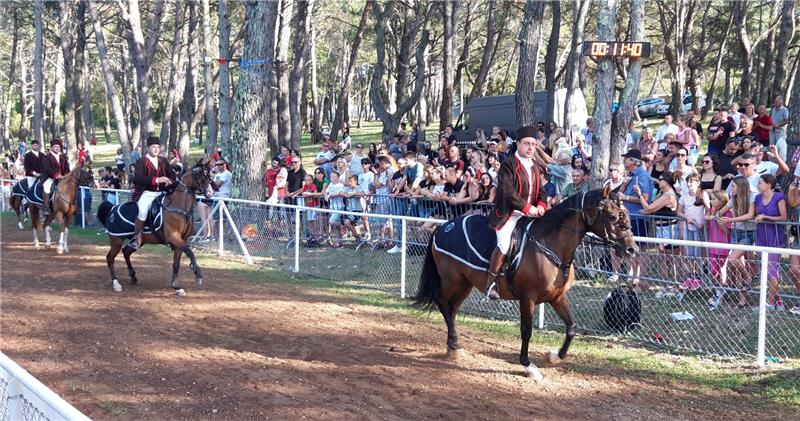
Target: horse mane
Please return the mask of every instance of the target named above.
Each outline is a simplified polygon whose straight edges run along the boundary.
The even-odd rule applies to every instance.
[[[542,217],[535,219],[532,228],[537,229],[537,235],[546,235],[560,228],[563,221],[580,210],[584,210],[588,208],[596,207],[602,199],[602,191],[598,189],[587,192],[585,196],[581,193],[573,195],[549,209]],[[584,208],[581,208],[581,201],[583,201]]]

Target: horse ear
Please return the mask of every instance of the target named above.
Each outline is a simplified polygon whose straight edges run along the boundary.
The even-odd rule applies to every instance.
[[[604,200],[608,198],[611,193],[611,188],[610,183],[605,185],[602,191],[602,195]]]

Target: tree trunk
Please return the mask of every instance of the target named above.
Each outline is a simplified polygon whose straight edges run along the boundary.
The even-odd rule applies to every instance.
[[[536,71],[536,60],[539,48],[540,27],[542,23],[545,3],[537,0],[527,0],[519,37],[520,43],[520,52],[516,86],[515,101],[516,121],[518,127],[534,125],[533,97],[534,91],[534,82]]]
[[[86,139],[86,129],[84,115],[83,113],[85,106],[83,99],[83,94],[86,84],[86,76],[84,72],[84,66],[86,50],[86,2],[78,2],[75,18],[75,43],[73,69],[73,80],[72,95],[75,107],[75,142]]]
[[[52,98],[50,98],[51,109],[50,116],[51,114],[50,129],[51,139],[59,138],[60,130],[59,120],[61,105],[61,98],[64,87],[64,71],[65,59],[63,53],[57,45],[56,50],[57,60],[55,68],[55,75],[54,88]]]
[[[65,111],[64,118],[64,140],[66,144],[75,144],[75,120],[76,122],[74,83],[73,73],[75,44],[73,36],[74,27],[73,18],[74,7],[72,2],[63,1],[59,3],[60,10],[59,23],[60,46],[64,60],[65,84],[64,107]]]
[[[370,87],[370,100],[377,116],[383,122],[382,141],[386,144],[392,141],[402,118],[419,100],[425,80],[426,65],[425,56],[429,44],[430,28],[430,9],[432,5],[417,5],[416,16],[410,7],[405,14],[405,24],[403,30],[403,37],[399,51],[409,50],[417,32],[421,28],[420,40],[416,48],[416,67],[414,88],[410,96],[405,93],[406,82],[410,76],[410,65],[405,68],[399,66],[397,77],[395,81],[395,90],[399,103],[394,108],[394,112],[389,112],[386,101],[381,94],[381,87],[385,73],[386,41],[388,22],[396,12],[397,3],[393,2],[387,4],[385,10],[378,2],[373,2],[372,7],[375,16],[376,26],[376,37],[375,41],[377,58]],[[400,63],[408,64],[410,60],[404,61],[400,58]]]
[[[229,0],[219,0],[218,9],[219,43],[219,51],[220,57],[224,60],[220,62],[219,75],[219,110],[220,138],[221,146],[227,155],[230,147],[231,135],[232,100],[231,95],[229,62],[230,58],[230,23],[228,18],[229,14]]]
[[[311,67],[311,81],[312,107],[311,138],[313,143],[316,144],[321,140],[322,112],[321,107],[321,99],[319,94],[318,81],[318,72],[316,51],[316,41],[317,33],[316,29],[312,24],[311,33],[311,49],[309,53],[310,55]]]
[[[271,125],[277,124],[278,132],[278,144],[282,146],[287,145],[299,149],[300,139],[291,139],[291,123],[289,93],[290,89],[289,82],[290,78],[289,61],[289,45],[291,34],[291,22],[294,4],[293,0],[284,0],[280,2],[279,30],[275,66],[277,77],[277,122],[272,122]],[[279,153],[279,148],[271,145],[272,153],[275,154]]]
[[[618,159],[625,151],[625,145],[628,125],[632,120],[638,98],[642,67],[642,60],[638,58],[629,58],[627,74],[612,127],[610,147],[610,160]],[[645,29],[645,6],[646,0],[632,0],[628,34],[628,39],[633,42],[644,41]]]
[[[94,0],[88,0],[88,7],[93,25],[98,53],[98,56],[101,63],[103,76],[108,99],[112,104],[120,146],[123,152],[123,156],[126,164],[125,169],[129,168],[131,161],[131,157],[127,132],[124,126],[126,121],[123,110],[117,95],[112,73],[107,56],[107,51],[102,30],[96,10]]]
[[[196,40],[197,17],[196,2],[189,2],[187,5],[189,9],[189,17],[188,21],[189,25],[186,49],[186,54],[183,96],[180,106],[180,132],[179,153],[184,160],[188,157],[190,142],[193,134],[192,127],[192,122],[196,106],[195,101],[195,84],[197,68],[195,64]]]
[[[600,188],[607,175],[610,155],[610,143],[612,120],[611,109],[615,94],[615,79],[616,71],[612,58],[598,59],[598,68],[595,91],[595,107],[593,115],[596,129],[592,149],[592,165],[590,179],[592,188]],[[615,0],[600,0],[599,5],[599,11],[597,21],[597,31],[598,39],[604,41],[614,41],[615,39],[617,17],[619,9],[619,3]]]
[[[86,133],[86,137],[78,140],[88,141],[94,134],[94,115],[92,110],[91,91],[91,74],[88,67],[88,60],[84,60],[83,65],[83,74],[86,82],[83,86],[82,97],[83,106],[82,107],[82,116]]]
[[[682,105],[683,95],[686,85],[686,72],[690,58],[693,26],[696,6],[696,0],[682,0],[675,3],[659,3],[659,20],[660,28],[665,40],[669,40],[664,45],[664,55],[671,72],[671,98],[669,111],[670,115],[675,116],[682,112]]]
[[[339,93],[331,131],[331,137],[335,139],[338,137],[344,122],[348,119],[345,113],[347,101],[351,88],[359,51],[369,14],[370,2],[367,2],[364,7],[352,45],[350,52],[349,60],[345,71],[344,80],[341,91]]]
[[[486,41],[483,48],[480,65],[471,91],[468,97],[470,99],[477,97],[485,96],[487,90],[489,69],[492,63],[493,47],[496,45],[494,41],[496,32],[495,27],[495,16],[496,0],[490,0],[486,3],[488,8],[487,16]]]
[[[28,122],[28,113],[31,108],[28,99],[27,90],[30,83],[28,79],[30,77],[28,63],[24,58],[20,62],[20,103],[21,107],[20,114],[20,122],[18,130],[18,135],[21,140],[27,140],[29,135]]]
[[[723,59],[723,52],[726,51],[726,46],[729,33],[733,26],[734,18],[733,12],[731,11],[727,26],[720,49],[718,50],[714,72],[711,81],[710,87],[707,93],[706,102],[706,106],[704,110],[702,110],[702,119],[705,119],[708,110],[714,108],[714,92],[716,83],[721,67]]]
[[[305,102],[306,58],[308,54],[310,45],[308,34],[310,29],[311,21],[311,17],[313,13],[313,0],[302,0],[297,2],[297,11],[295,25],[295,34],[293,44],[293,64],[290,72],[289,81],[289,110],[291,125],[290,136],[291,144],[299,147],[301,138],[303,133],[303,118],[301,110],[301,104]]]
[[[6,151],[11,149],[11,113],[14,104],[15,86],[17,77],[16,72],[18,57],[18,48],[20,37],[20,21],[18,17],[17,7],[12,10],[12,17],[13,25],[11,46],[8,79],[8,88],[4,94],[2,107],[3,107],[2,135],[3,141],[3,146]]]
[[[104,138],[106,143],[111,143],[111,130],[110,119],[109,102],[106,96],[104,96]]]
[[[788,83],[786,69],[786,62],[788,58],[788,49],[794,36],[795,28],[795,2],[791,0],[784,0],[781,12],[781,21],[780,30],[776,41],[777,49],[776,54],[773,56],[775,61],[775,73],[771,89],[772,97],[779,95],[784,95]]]
[[[796,100],[800,97],[800,81],[797,80],[797,73],[800,72],[800,66],[795,66],[795,73],[793,77],[795,80],[793,84],[791,93],[788,96],[794,99],[794,100],[788,107],[790,115],[787,133],[788,135],[787,139],[796,140],[800,135],[800,100]]]
[[[265,82],[263,77],[254,72],[241,72],[237,86],[233,124],[233,135],[237,141],[230,144],[226,155],[230,157],[230,161],[236,163],[233,168],[233,183],[238,189],[233,192],[234,196],[244,199],[259,200],[263,198],[263,182],[262,178],[264,161],[267,156],[267,129],[270,124],[268,111],[270,98],[273,94],[269,92],[270,85]],[[262,59],[275,56],[275,31],[278,14],[278,3],[252,0],[244,2],[246,8],[244,45],[242,53],[242,60]]]
[[[34,5],[34,24],[35,30],[33,60],[34,58],[34,106],[33,129],[33,138],[43,142],[43,115],[44,111],[42,98],[43,86],[43,24],[42,20],[43,0],[35,0]]]
[[[574,124],[580,123],[574,119],[574,114],[570,111],[573,107],[572,100],[573,93],[579,88],[579,79],[577,74],[579,60],[581,60],[583,39],[586,19],[591,0],[577,0],[573,12],[573,20],[571,42],[569,57],[567,62],[565,76],[565,88],[567,89],[564,107],[564,117],[563,126],[566,132]]]
[[[452,123],[453,105],[454,49],[454,41],[456,29],[455,21],[457,4],[457,0],[445,0],[440,3],[442,8],[443,28],[443,54],[442,61],[443,65],[442,70],[442,99],[439,111],[439,129],[443,130],[447,125]]]
[[[552,26],[545,59],[545,89],[547,92],[547,101],[545,117],[545,122],[555,121],[555,102],[556,80],[556,69],[558,54],[558,45],[560,36],[561,16],[561,8],[559,0],[550,1],[552,13]],[[547,126],[549,132],[549,123]]]
[[[210,156],[215,151],[217,144],[217,116],[213,98],[214,83],[213,82],[213,61],[205,59],[210,55],[210,45],[212,37],[210,29],[210,11],[209,0],[202,0],[202,19],[203,41],[202,48],[203,64],[205,116],[207,127],[206,142],[205,151]]]
[[[164,113],[162,119],[159,137],[162,148],[168,147],[168,139],[173,107],[177,97],[178,71],[181,65],[181,47],[186,36],[184,21],[184,9],[183,0],[176,0],[175,7],[175,16],[173,38],[170,53],[170,70],[169,83],[164,104]]]

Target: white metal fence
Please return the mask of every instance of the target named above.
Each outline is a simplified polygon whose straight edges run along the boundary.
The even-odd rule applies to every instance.
[[[52,391],[0,351],[0,421],[16,421],[23,420],[28,421],[61,420],[88,420],[88,418],[75,408]]]
[[[585,243],[579,249],[575,260],[578,278],[569,295],[577,324],[583,332],[601,335],[615,335],[663,348],[738,358],[756,357],[757,362],[800,357],[800,316],[788,311],[800,302],[800,297],[794,285],[795,275],[787,257],[800,254],[800,250],[781,249],[648,238],[638,238],[644,245],[635,260],[617,259],[607,247]],[[405,297],[415,295],[428,241],[432,231],[442,220],[357,212],[349,212],[282,204],[227,199],[216,203],[209,221],[202,221],[195,211],[197,228],[193,243],[195,248],[228,256],[240,256],[247,262],[378,289]],[[602,305],[616,284],[639,282],[638,297],[642,305],[641,323],[625,334],[617,333],[604,322]],[[659,250],[665,246],[678,248],[697,247],[705,251],[713,247],[748,251],[738,284],[731,281],[733,268],[709,257],[707,251],[696,258]],[[463,312],[497,318],[518,320],[519,306],[514,301],[483,302],[478,291],[474,291],[462,307]],[[358,238],[349,233],[341,237],[328,221],[335,214],[354,215],[353,223],[358,226]],[[539,306],[537,326],[541,329],[563,330],[563,323],[548,306]],[[103,197],[100,191],[85,189],[91,196],[91,209],[95,210]],[[768,305],[773,292],[784,301],[783,308]],[[118,194],[119,201],[129,200],[129,192],[105,190],[106,194]],[[88,226],[94,222],[88,214],[75,222]],[[207,223],[214,223],[212,238],[204,238]],[[699,279],[699,285],[683,282],[690,277]],[[778,261],[768,262],[769,255],[780,256]],[[387,252],[397,244],[401,253]],[[748,305],[736,305],[742,297]],[[728,275],[726,281],[719,273]]]

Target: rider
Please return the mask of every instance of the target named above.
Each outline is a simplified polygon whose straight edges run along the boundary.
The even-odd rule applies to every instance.
[[[27,179],[28,187],[29,189],[34,183],[35,179],[41,175],[42,171],[42,162],[44,155],[40,151],[40,143],[38,139],[33,139],[31,143],[31,150],[26,153],[24,157],[24,165],[25,175]]]
[[[51,152],[41,157],[41,173],[40,178],[43,182],[43,203],[46,209],[49,209],[50,197],[53,182],[62,178],[70,172],[69,164],[66,156],[62,153],[63,143],[61,139],[52,139],[50,151]]]
[[[514,155],[504,160],[498,172],[497,181],[497,191],[495,199],[495,211],[490,215],[489,226],[497,232],[497,246],[493,251],[488,268],[485,289],[488,299],[500,299],[499,295],[496,289],[496,278],[511,244],[511,237],[518,220],[525,215],[534,218],[542,216],[547,208],[546,193],[542,186],[544,182],[541,168],[534,160],[537,146],[536,133],[536,127],[526,126],[517,130],[518,139],[516,151]]]
[[[168,160],[159,154],[161,150],[159,138],[151,135],[147,140],[147,154],[135,162],[135,169],[131,181],[135,188],[134,199],[138,206],[138,214],[135,223],[135,231],[128,246],[135,250],[139,248],[143,229],[150,207],[154,199],[161,195],[165,188],[176,181],[176,176]]]

